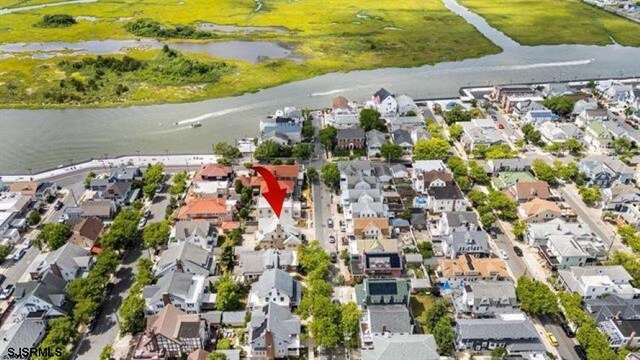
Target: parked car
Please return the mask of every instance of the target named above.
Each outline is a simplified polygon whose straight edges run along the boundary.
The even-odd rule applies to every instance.
[[[517,246],[514,246],[513,249],[514,253],[519,257],[522,257],[523,256],[523,252],[522,249]]]
[[[557,339],[553,333],[549,332],[547,332],[546,335],[550,342],[554,347],[558,347],[559,345]]]
[[[21,248],[15,252],[13,256],[13,260],[15,261],[19,261],[25,254],[26,253],[26,249],[25,248]]]
[[[585,349],[580,345],[575,345],[574,348],[574,350],[580,359],[581,360],[586,360],[588,359],[587,356]]]
[[[144,218],[141,218],[138,224],[138,230],[142,230],[145,226],[147,222],[147,219],[143,217]]]
[[[509,258],[509,257],[506,251],[502,250],[500,250],[499,253],[499,257],[504,260],[510,259]]]
[[[491,237],[491,238],[495,239],[497,238],[497,234],[496,229],[492,227],[492,228],[489,229],[489,233]]]
[[[329,241],[332,245],[333,244],[336,242],[336,239],[334,235],[330,235],[329,237]]]
[[[158,193],[162,193],[162,192],[164,189],[164,184],[160,184],[156,187],[155,192]]]
[[[0,274],[0,285],[5,281],[6,277],[4,274]]]
[[[575,333],[574,332],[569,325],[565,322],[561,322],[560,326],[568,337],[571,338],[575,337]]]
[[[64,207],[64,203],[60,201],[57,201],[54,206],[54,210],[57,211],[58,211]]]
[[[327,221],[327,225],[329,228],[333,228],[334,223],[332,219],[330,217]]]
[[[150,210],[146,210],[143,215],[144,218],[149,218],[150,214],[151,216],[151,212]]]
[[[58,219],[58,223],[62,223],[61,224],[65,222],[69,219],[69,216],[66,214],[61,214]]]
[[[12,284],[10,284],[5,287],[4,287],[0,293],[0,300],[5,300],[9,298],[11,296],[15,289],[15,286]]]
[[[337,261],[337,257],[338,258],[336,253],[335,252],[331,252],[333,253],[330,253],[331,262],[334,263],[338,262]]]

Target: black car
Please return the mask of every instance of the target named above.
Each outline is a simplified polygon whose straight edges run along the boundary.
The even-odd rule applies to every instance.
[[[330,255],[331,261],[332,263],[336,263],[337,261],[337,254],[333,252]]]
[[[5,281],[6,277],[4,274],[0,274],[0,285]]]
[[[563,330],[568,337],[571,338],[575,337],[575,333],[574,332],[566,322],[562,322],[560,325]]]
[[[523,251],[518,246],[514,246],[513,248],[514,252],[518,257],[522,257],[523,255]]]
[[[59,211],[64,205],[64,203],[60,201],[57,201],[54,206],[54,210]]]
[[[587,355],[585,350],[582,346],[578,345],[575,345],[574,348],[575,351],[578,356],[581,360],[587,360]]]

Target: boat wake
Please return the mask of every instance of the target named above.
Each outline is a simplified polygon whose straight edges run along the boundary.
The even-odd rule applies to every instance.
[[[260,106],[260,104],[254,104],[252,105],[248,105],[236,107],[208,113],[192,118],[181,120],[175,123],[175,125],[181,125],[195,123],[199,122],[206,119],[219,117],[222,116],[237,112],[249,110],[256,108]]]
[[[533,64],[513,65],[502,65],[484,66],[464,67],[452,69],[446,69],[438,70],[439,73],[459,73],[476,71],[480,70],[487,71],[502,71],[525,70],[530,70],[543,68],[564,67],[588,65],[595,62],[595,59],[585,59],[583,60],[578,60],[559,62],[537,63]],[[426,74],[423,76],[428,77],[434,75],[432,74]]]
[[[309,94],[310,97],[325,96],[341,93],[366,87],[365,85],[361,85],[359,86],[347,88],[335,89],[323,92],[317,92]]]

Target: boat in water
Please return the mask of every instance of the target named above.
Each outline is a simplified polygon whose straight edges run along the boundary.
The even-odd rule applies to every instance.
[[[193,123],[189,126],[191,126],[191,128],[197,128],[202,126],[203,125],[199,122],[195,122],[197,123]]]

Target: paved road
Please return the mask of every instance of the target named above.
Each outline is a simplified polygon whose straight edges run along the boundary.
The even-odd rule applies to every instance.
[[[313,185],[312,189],[313,193],[314,220],[315,234],[316,238],[325,250],[332,251],[333,247],[328,240],[328,236],[332,233],[326,224],[330,216],[330,208],[331,194],[319,178]],[[314,152],[317,158],[309,163],[309,166],[314,166],[319,173],[322,167],[326,162],[324,147],[314,139]],[[313,123],[316,130],[316,135],[322,124],[322,118],[313,113]],[[338,224],[333,225],[338,226]]]
[[[148,252],[141,248],[135,248],[128,252],[124,259],[122,264],[116,274],[115,286],[103,303],[104,307],[100,315],[93,332],[82,339],[78,346],[75,359],[80,360],[94,360],[99,358],[100,353],[104,347],[113,343],[117,336],[119,331],[117,312],[122,302],[135,281],[136,263],[138,259],[148,257]]]
[[[514,244],[506,234],[499,221],[498,223],[498,231],[497,237],[494,241],[496,245],[499,249],[504,250],[508,254],[509,258],[506,262],[511,271],[513,275],[516,279],[526,274],[527,272],[527,267],[523,259],[515,254],[513,248]],[[516,245],[522,248],[522,245]]]
[[[29,248],[25,254],[20,260],[16,262],[11,259],[4,261],[0,266],[0,272],[6,276],[6,279],[2,285],[3,287],[9,284],[16,284],[19,280],[25,273],[27,269],[39,253],[39,250],[34,246]]]
[[[569,360],[580,360],[578,356],[573,348],[576,344],[573,339],[568,337],[562,329],[558,323],[548,316],[543,316],[539,318],[546,331],[553,333],[558,341],[559,347],[558,345],[557,349],[562,359]]]

